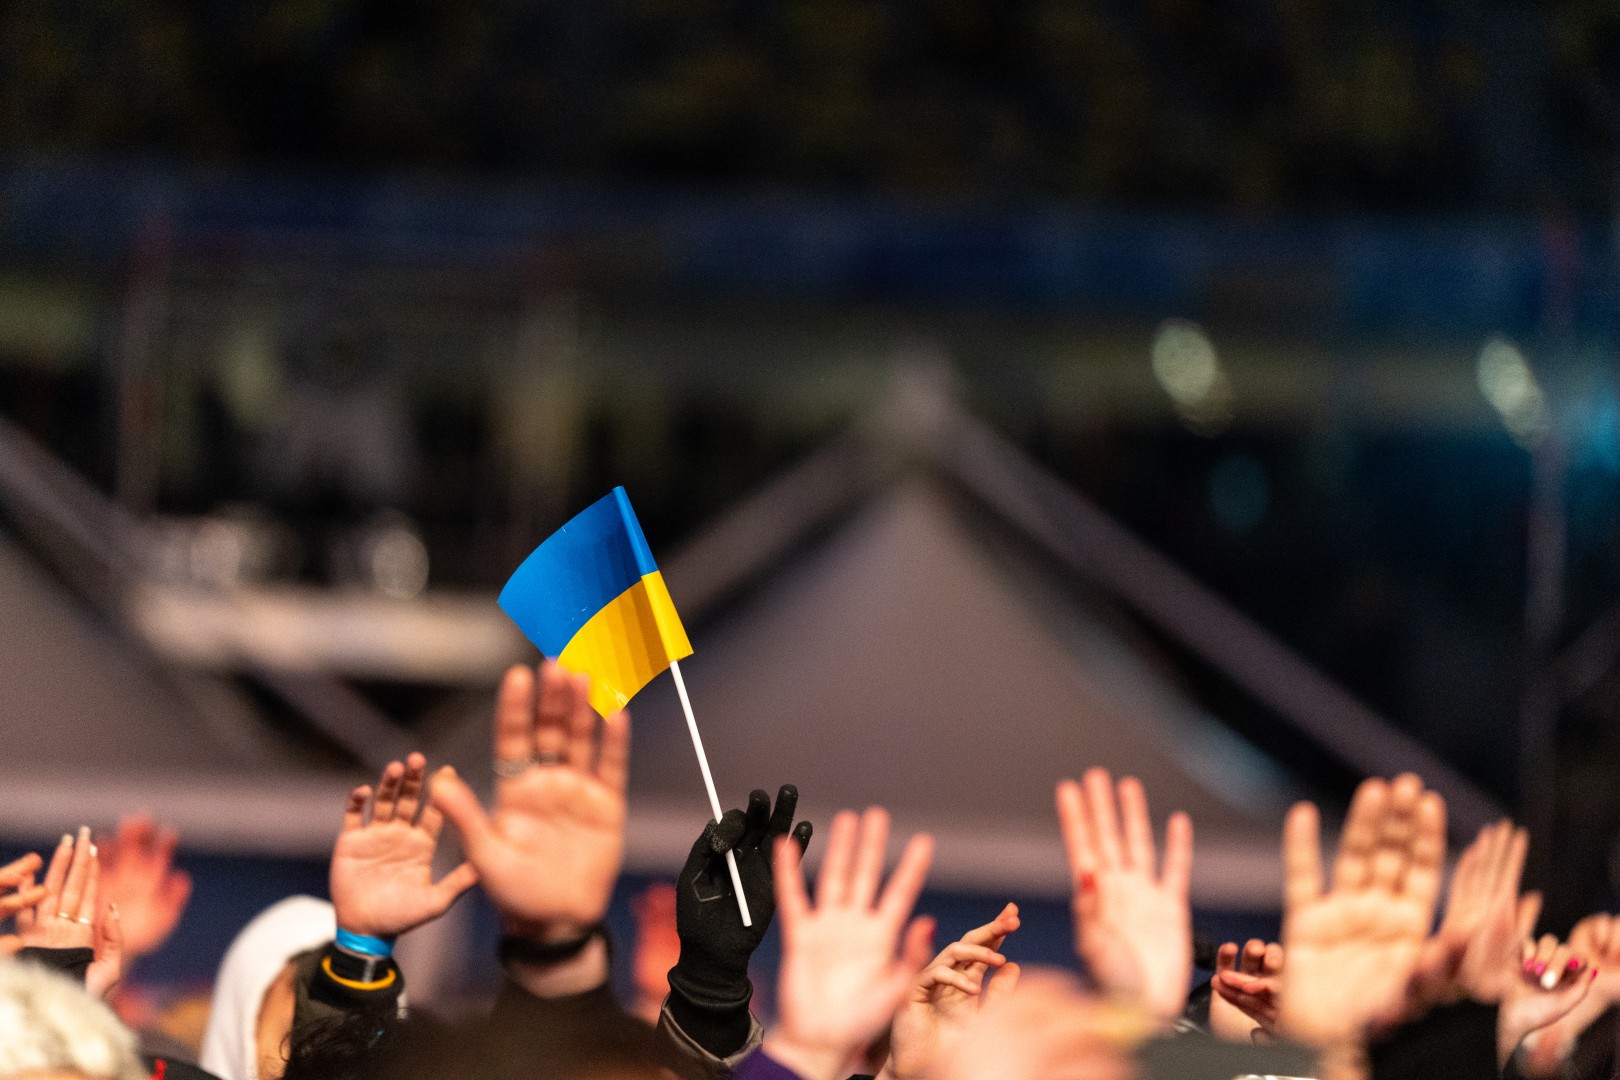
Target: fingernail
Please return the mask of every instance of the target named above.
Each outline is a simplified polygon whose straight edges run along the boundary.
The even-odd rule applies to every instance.
[[[1090,891],[1094,889],[1096,884],[1094,875],[1090,873],[1085,873],[1081,875],[1080,884],[1082,891]]]
[[[1592,967],[1589,972],[1589,977],[1593,979],[1597,977],[1599,973],[1599,969],[1596,967]]]
[[[1530,975],[1534,973],[1535,962],[1532,959],[1528,959],[1523,962],[1522,967],[1523,972],[1527,975]]]
[[[59,845],[71,845],[74,843],[72,834],[64,834],[59,843]]]
[[[1581,961],[1575,958],[1570,958],[1567,964],[1567,969],[1572,972],[1579,970],[1582,965]]]
[[[1532,974],[1539,977],[1544,974],[1547,969],[1547,965],[1543,962],[1536,962],[1531,971]]]
[[[1549,970],[1541,977],[1540,984],[1544,990],[1551,990],[1558,984],[1558,975],[1555,971]]]
[[[98,856],[99,852],[97,846],[93,842],[90,846],[90,854],[93,856]]]

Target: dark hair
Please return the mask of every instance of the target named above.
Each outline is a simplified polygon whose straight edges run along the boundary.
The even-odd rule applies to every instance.
[[[648,1025],[633,1021],[603,1025],[532,1018],[486,1018],[449,1024],[415,1016],[405,1021],[374,1013],[351,1013],[335,1019],[313,1021],[297,1026],[290,1035],[290,1052],[283,1080],[523,1080],[599,1080],[675,1076],[664,1041]]]
[[[407,1036],[407,1029],[423,1026],[427,1021],[401,1021],[392,1012],[356,1011],[297,1024],[288,1035],[288,1059],[282,1080],[369,1080],[378,1075],[377,1062]]]

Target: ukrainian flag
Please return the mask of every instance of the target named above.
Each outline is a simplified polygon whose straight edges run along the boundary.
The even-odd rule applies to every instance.
[[[530,554],[506,583],[498,599],[501,606],[539,650],[568,670],[591,676],[590,704],[605,718],[621,709],[658,674],[693,651],[624,489],[620,486],[572,519]]]

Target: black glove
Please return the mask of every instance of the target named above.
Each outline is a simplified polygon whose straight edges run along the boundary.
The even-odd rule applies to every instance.
[[[669,974],[671,1016],[696,1043],[717,1057],[727,1057],[743,1046],[751,1029],[748,1005],[753,991],[747,973],[749,960],[765,934],[775,910],[772,853],[776,840],[791,831],[803,854],[814,830],[807,820],[792,826],[798,794],[794,785],[783,785],[778,794],[774,811],[764,790],[751,791],[747,811],[731,809],[717,822],[710,822],[693,847],[677,882],[676,924],[681,946],[680,958]],[[724,854],[733,850],[753,926],[743,927]]]

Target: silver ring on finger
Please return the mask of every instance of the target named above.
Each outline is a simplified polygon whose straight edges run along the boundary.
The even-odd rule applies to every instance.
[[[75,921],[81,924],[88,925],[93,925],[93,921],[92,918],[80,916]]]
[[[505,759],[497,758],[493,760],[492,770],[496,776],[505,779],[513,779],[520,776],[538,763],[532,755],[527,757],[516,759]]]

